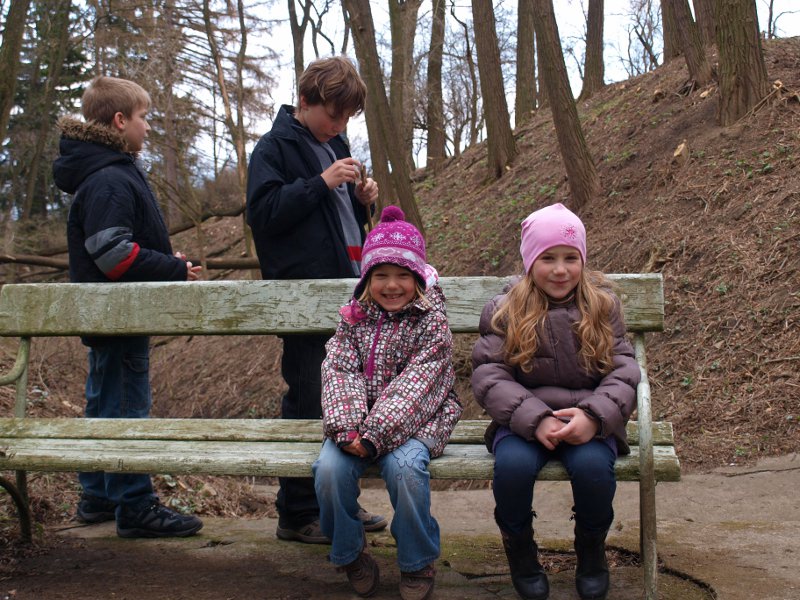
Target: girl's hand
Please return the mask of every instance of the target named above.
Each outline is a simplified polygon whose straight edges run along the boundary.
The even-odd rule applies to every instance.
[[[342,450],[355,456],[362,458],[366,458],[370,455],[367,450],[361,443],[361,437],[359,434],[351,443],[347,445],[342,447]]]
[[[558,419],[569,420],[553,437],[557,443],[561,441],[574,445],[584,444],[594,438],[597,434],[600,428],[600,423],[585,411],[579,408],[569,408],[556,411],[552,414]]]
[[[560,441],[557,433],[567,426],[563,422],[556,418],[551,416],[547,416],[542,419],[535,432],[535,437],[543,446],[549,450],[554,450]]]

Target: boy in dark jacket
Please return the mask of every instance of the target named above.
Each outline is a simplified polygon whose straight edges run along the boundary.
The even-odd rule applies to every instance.
[[[141,150],[150,127],[145,119],[151,101],[146,91],[134,82],[111,77],[97,77],[82,96],[82,112],[86,122],[65,116],[59,123],[62,133],[59,156],[53,166],[54,181],[62,191],[74,195],[67,226],[70,278],[72,282],[159,281],[198,280],[200,267],[192,266],[181,253],[173,253],[164,219],[144,173],[136,163],[136,155]],[[88,472],[78,474],[83,492],[77,508],[78,521],[94,523],[115,519],[119,537],[183,537],[195,534],[203,525],[198,517],[178,513],[160,504],[148,474]],[[86,417],[115,418],[146,418],[152,405],[149,378],[149,337],[143,336],[82,338],[83,343],[89,347],[89,370],[86,386]]]
[[[360,274],[361,249],[365,236],[364,227],[378,194],[377,184],[370,178],[360,180],[360,163],[351,157],[343,133],[350,118],[363,110],[367,89],[350,60],[343,57],[333,57],[313,61],[300,77],[298,106],[281,106],[271,130],[260,139],[250,158],[247,193],[247,221],[251,228],[263,279],[357,278]],[[282,401],[281,417],[287,419],[321,418],[321,368],[328,336],[312,335],[283,335],[282,374],[289,388]],[[276,504],[279,513],[278,538],[307,543],[331,543],[319,528],[319,510],[312,478],[281,478]],[[369,532],[383,529],[388,521],[361,509],[360,518]]]

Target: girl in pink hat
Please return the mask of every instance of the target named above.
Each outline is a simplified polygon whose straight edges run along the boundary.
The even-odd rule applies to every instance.
[[[616,487],[614,464],[618,453],[629,453],[625,426],[635,406],[640,371],[631,344],[627,341],[620,303],[603,274],[586,269],[586,232],[580,218],[559,203],[531,213],[522,223],[521,253],[526,274],[508,292],[495,297],[485,306],[480,321],[480,337],[473,351],[472,387],[477,401],[493,419],[485,438],[495,457],[493,491],[496,503],[495,516],[503,541],[515,589],[523,599],[544,600],[550,595],[547,577],[538,560],[532,525],[533,488],[540,469],[551,459],[561,460],[570,476],[574,502],[576,569],[576,588],[581,599],[605,599],[610,585],[604,541],[613,519],[612,503]]]
[[[327,355],[322,367],[322,403],[325,440],[319,457],[313,466],[316,493],[320,507],[320,523],[323,533],[333,540],[329,560],[346,574],[357,595],[372,596],[379,586],[379,566],[365,550],[364,528],[358,517],[359,478],[370,464],[377,464],[395,510],[390,530],[397,542],[397,560],[400,571],[400,595],[405,600],[423,600],[432,594],[435,574],[434,563],[440,552],[439,525],[430,512],[429,461],[441,454],[463,410],[453,388],[455,377],[452,361],[452,339],[436,270],[426,263],[425,243],[419,231],[404,219],[403,211],[392,205],[383,210],[380,223],[367,235],[362,254],[362,277],[356,285],[353,300],[339,311],[342,317],[333,338],[327,343]]]

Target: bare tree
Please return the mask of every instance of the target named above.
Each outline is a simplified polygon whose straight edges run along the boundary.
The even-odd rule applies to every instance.
[[[422,0],[389,0],[389,12],[391,36],[391,71],[389,92],[390,108],[400,137],[396,139],[402,146],[402,151],[406,158],[409,172],[414,169],[413,154],[413,134],[414,70],[413,53],[417,16]]]
[[[19,59],[30,0],[11,0],[3,30],[2,45],[0,49],[0,67],[4,76],[0,80],[0,135],[5,136],[12,107],[17,83],[17,74],[19,70],[20,63]]]
[[[693,0],[695,19],[705,46],[711,45],[715,43],[715,33],[714,0]]]
[[[426,108],[427,140],[427,165],[435,170],[440,166],[446,155],[443,107],[442,72],[445,35],[446,0],[433,0],[431,36],[428,57],[426,95],[427,99]]]
[[[305,67],[304,50],[305,34],[307,27],[311,20],[310,15],[311,7],[313,0],[287,0],[289,15],[289,21],[293,45],[293,58],[295,73],[295,87]],[[298,5],[299,5],[301,17],[298,20]]]
[[[601,189],[599,177],[584,138],[573,96],[571,91],[553,7],[552,0],[532,0],[535,10],[536,35],[540,73],[544,86],[547,90],[562,158],[567,172],[571,194],[578,208],[587,204],[597,196]]]
[[[478,71],[476,61],[472,34],[473,30],[467,23],[459,19],[455,11],[455,7],[451,7],[451,15],[461,28],[463,34],[462,38],[464,43],[463,60],[466,64],[466,76],[460,75],[450,81],[454,84],[451,90],[451,98],[455,104],[465,100],[468,106],[465,123],[461,129],[468,129],[468,147],[477,144],[484,121],[482,112],[479,105],[480,97]],[[454,136],[454,143],[459,143],[462,135]],[[468,92],[466,99],[461,95],[464,91]],[[459,152],[455,152],[456,157]]]
[[[793,14],[797,14],[800,10],[787,10],[775,14],[774,0],[761,0],[762,4],[766,6],[767,10],[767,28],[765,33],[768,40],[778,37],[778,30],[777,23],[780,18],[786,15]]]
[[[393,141],[399,139],[399,132],[394,123],[390,109],[378,54],[373,20],[369,0],[343,0],[343,4],[348,16],[362,76],[367,87],[367,112],[366,119],[372,156],[373,168],[378,172],[376,156],[385,163],[387,156],[391,166],[391,186],[382,186],[382,195],[397,199],[408,220],[417,226],[424,235],[422,220],[411,188],[409,171],[402,148]]]
[[[488,175],[492,178],[500,178],[508,166],[512,163],[518,152],[511,127],[503,80],[494,14],[491,0],[473,0],[472,5],[475,40],[478,57],[478,67],[480,78],[480,85],[487,131],[488,163]]]
[[[579,97],[581,101],[589,98],[604,86],[603,30],[604,26],[604,0],[589,0],[588,8],[586,48],[582,90]]]
[[[662,29],[663,37],[663,58],[665,63],[679,56],[682,48],[681,44],[680,33],[672,5],[669,0],[661,0]]]
[[[755,0],[715,0],[715,14],[717,18],[716,36],[719,53],[719,82],[720,94],[717,117],[720,124],[724,126],[732,124],[741,118],[768,93],[768,82],[761,44]]]
[[[705,48],[700,32],[693,19],[689,5],[688,0],[663,0],[664,4],[669,6],[675,20],[681,44],[682,51],[687,64],[690,79],[700,86],[707,84],[713,79],[713,72],[710,64],[707,59]]]
[[[517,56],[516,65],[515,123],[517,128],[532,116],[536,108],[537,96],[536,73],[534,16],[532,3],[528,0],[518,0]]]
[[[655,42],[661,31],[659,26],[660,20],[660,5],[654,0],[630,0],[629,10],[627,14],[629,21],[627,28],[627,45],[624,50],[618,49],[620,53],[620,60],[628,75],[632,77],[651,71],[659,65],[659,56],[655,49]]]

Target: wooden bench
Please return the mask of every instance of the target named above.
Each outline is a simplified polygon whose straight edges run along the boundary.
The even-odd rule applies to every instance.
[[[0,418],[0,470],[15,470],[20,496],[26,496],[24,471],[96,471],[266,476],[309,476],[321,442],[321,426],[318,420],[188,419],[51,419],[26,417],[27,367],[32,337],[91,335],[234,335],[309,333],[332,333],[338,321],[338,308],[348,300],[356,280],[309,280],[301,281],[238,281],[171,283],[87,284],[10,284],[0,288],[0,335],[21,338],[17,359],[10,372],[0,376],[0,385],[16,384],[14,418]],[[644,332],[663,330],[663,284],[660,274],[610,275],[617,285],[644,379],[638,389],[638,421],[629,422],[628,431],[632,452],[616,461],[617,479],[640,481],[641,547],[647,598],[655,598],[657,570],[655,492],[656,481],[678,481],[681,475],[670,422],[651,423],[650,392],[646,371]],[[443,456],[430,463],[431,476],[443,479],[492,479],[493,459],[482,443],[486,420],[460,422]],[[486,301],[505,287],[508,277],[444,277],[441,282],[446,295],[450,325],[454,333],[476,333],[480,313]],[[541,479],[562,481],[568,477],[560,463],[554,461],[543,470]],[[0,484],[8,488],[11,482],[1,478]]]

